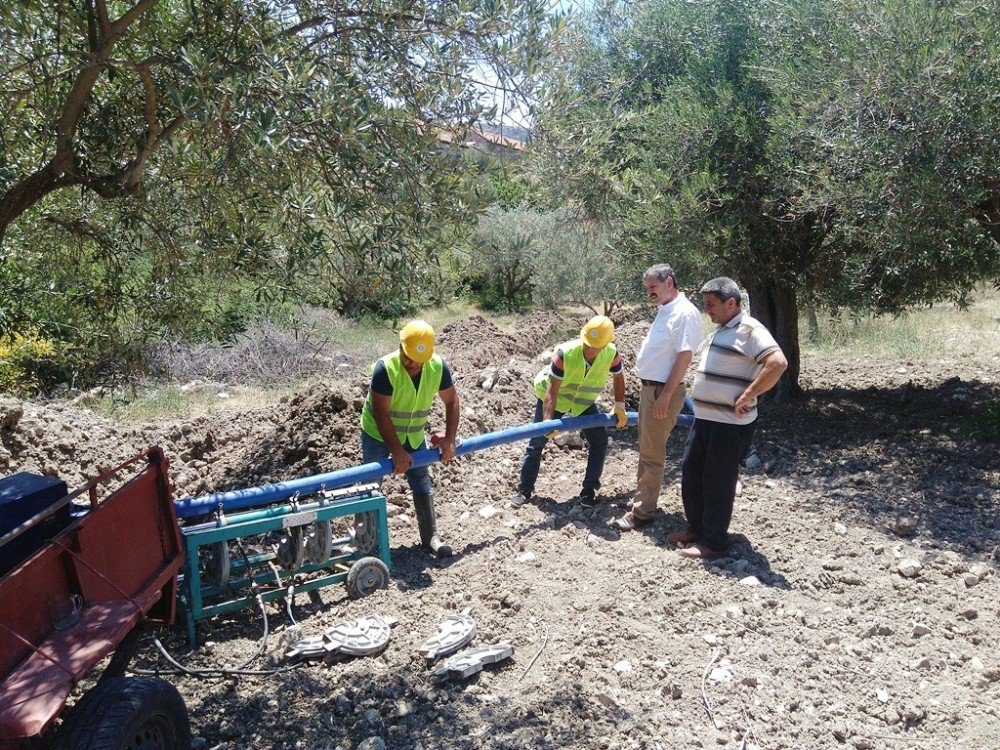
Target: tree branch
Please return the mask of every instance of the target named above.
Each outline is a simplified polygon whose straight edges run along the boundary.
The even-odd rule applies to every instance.
[[[118,19],[111,24],[109,36],[114,36],[116,40],[126,28],[127,29],[138,17],[156,5],[159,0],[139,0],[135,4]]]
[[[97,19],[99,23],[99,27],[102,37],[106,36],[111,31],[111,26],[106,4],[106,0],[95,0],[95,7],[97,14]]]
[[[184,124],[187,120],[186,116],[182,114],[176,116],[162,131],[150,149],[150,153],[159,148],[177,132]]]
[[[47,214],[43,217],[47,222],[63,229],[72,236],[93,239],[99,243],[103,242],[105,238],[95,229],[82,219],[66,220],[52,214]]]
[[[157,92],[149,66],[141,63],[136,65],[136,70],[145,90],[144,115],[147,130],[146,139],[147,144],[156,139],[160,133],[160,127],[156,118],[157,100]]]
[[[75,176],[66,171],[60,171],[53,167],[53,161],[12,186],[0,199],[0,242],[1,244],[10,224],[29,208],[47,195],[62,187],[79,184]]]
[[[61,114],[57,123],[56,152],[53,161],[64,161],[72,158],[72,142],[84,107],[101,72],[101,66],[95,63],[85,67],[79,72],[67,97]]]

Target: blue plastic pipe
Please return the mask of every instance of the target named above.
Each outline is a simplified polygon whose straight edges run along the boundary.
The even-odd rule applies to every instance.
[[[265,505],[290,498],[297,494],[304,496],[320,491],[373,482],[394,471],[391,458],[324,474],[301,478],[275,484],[176,500],[175,507],[178,518],[184,519],[202,516],[216,512],[221,506],[225,513]],[[613,414],[597,414],[542,421],[463,439],[455,451],[457,456],[547,434],[555,430],[564,431],[579,430],[617,424]],[[437,448],[428,448],[412,454],[414,468],[439,462],[441,455]],[[695,420],[692,414],[682,413],[678,419],[678,424],[689,425]],[[637,425],[638,414],[630,411],[628,418],[628,425]],[[690,411],[693,406],[688,398],[686,406]]]

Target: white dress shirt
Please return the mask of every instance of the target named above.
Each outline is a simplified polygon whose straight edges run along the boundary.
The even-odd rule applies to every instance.
[[[667,304],[659,306],[656,316],[639,350],[636,361],[636,371],[639,378],[660,382],[666,381],[679,353],[685,351],[695,352],[702,337],[701,314],[683,293],[678,293],[677,297]]]

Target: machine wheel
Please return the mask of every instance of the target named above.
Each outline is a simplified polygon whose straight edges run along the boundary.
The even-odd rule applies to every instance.
[[[222,589],[227,585],[230,579],[231,563],[228,544],[225,540],[215,544],[204,547],[202,551],[202,565],[204,573],[204,578],[213,588]]]
[[[190,725],[186,707],[180,693],[169,683],[158,678],[131,677],[112,679],[102,682],[85,694],[75,706],[61,728],[55,746],[59,750],[189,750],[191,741]]]
[[[318,521],[309,528],[306,536],[305,547],[305,558],[314,565],[323,565],[327,564],[332,554],[333,538],[332,525],[330,521]]]
[[[380,589],[387,588],[390,578],[388,567],[379,558],[371,557],[365,557],[354,562],[348,572],[345,583],[349,595],[353,600],[365,597]]]
[[[354,545],[357,552],[363,555],[371,555],[376,553],[379,545],[377,515],[374,511],[368,511],[354,515]]]

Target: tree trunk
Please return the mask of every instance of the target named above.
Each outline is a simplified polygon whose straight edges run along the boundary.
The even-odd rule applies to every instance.
[[[0,245],[3,240],[10,225],[29,208],[41,200],[50,193],[66,185],[72,184],[73,180],[66,178],[65,174],[61,175],[53,163],[49,164],[14,185],[4,194],[0,196]]]
[[[1000,185],[994,185],[988,194],[988,196],[977,208],[976,218],[980,225],[995,242],[1000,243]]]
[[[803,392],[799,384],[800,357],[798,321],[798,305],[795,291],[792,287],[773,281],[763,281],[747,286],[750,299],[750,314],[763,323],[773,335],[788,361],[788,368],[770,394],[776,404],[790,398],[800,396]]]

